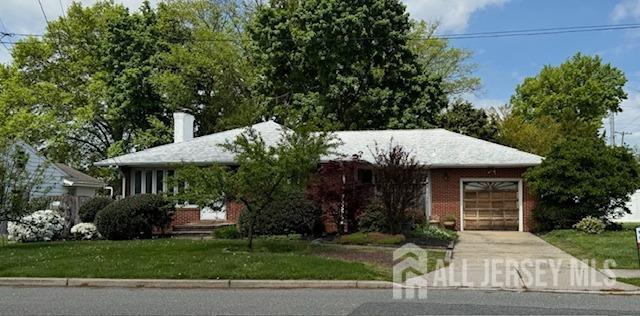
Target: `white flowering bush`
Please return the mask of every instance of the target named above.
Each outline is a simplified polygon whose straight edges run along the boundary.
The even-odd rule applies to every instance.
[[[98,239],[101,237],[98,231],[96,226],[92,223],[80,223],[75,225],[71,228],[70,232],[74,239],[79,240],[91,240]]]
[[[51,210],[40,210],[22,218],[20,223],[9,222],[8,229],[9,239],[12,240],[24,242],[47,241],[55,240],[61,238],[63,233],[65,220],[58,212]]]

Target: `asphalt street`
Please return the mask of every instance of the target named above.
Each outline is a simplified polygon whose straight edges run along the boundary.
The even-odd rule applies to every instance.
[[[429,290],[426,300],[394,300],[390,290],[305,289],[285,290],[256,289],[250,290],[148,289],[98,288],[46,288],[0,287],[0,314],[5,315],[209,315],[217,314],[254,315],[428,315],[451,314],[530,314],[551,315],[564,314],[583,315],[640,314],[640,297],[634,296],[587,294],[568,294],[525,292],[460,290]]]

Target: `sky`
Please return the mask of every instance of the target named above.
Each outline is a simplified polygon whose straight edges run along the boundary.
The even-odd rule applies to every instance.
[[[624,71],[629,81],[625,89],[629,97],[622,105],[623,112],[615,116],[616,130],[633,133],[625,136],[625,142],[633,146],[640,146],[640,57],[640,29],[503,38],[462,39],[452,40],[452,45],[470,50],[473,54],[472,60],[478,67],[476,75],[482,80],[483,88],[478,93],[466,96],[475,106],[489,108],[507,103],[516,86],[527,77],[536,75],[544,65],[558,65],[578,52],[591,55],[599,55],[607,62]],[[440,23],[439,34],[454,34],[559,27],[640,23],[640,0],[422,0],[404,0],[411,17]],[[19,33],[44,33],[45,21],[37,0],[0,0],[0,31]],[[41,0],[45,13],[50,20],[59,17],[72,0]],[[136,10],[143,0],[114,0]],[[0,47],[0,62],[10,61],[10,56],[6,48]],[[97,0],[81,0],[83,4],[91,5]]]

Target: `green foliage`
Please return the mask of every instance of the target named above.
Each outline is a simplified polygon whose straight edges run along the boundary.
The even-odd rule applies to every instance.
[[[30,200],[27,207],[28,212],[31,213],[41,210],[46,210],[50,208],[51,202],[51,198],[47,197],[37,197],[30,199]]]
[[[627,96],[623,89],[627,80],[622,71],[608,64],[603,63],[599,56],[591,57],[579,53],[559,66],[545,66],[537,76],[528,78],[516,88],[516,92],[510,100],[515,114],[520,115],[526,121],[533,122],[542,117],[550,117],[560,124],[564,136],[593,137],[601,126],[603,118],[610,112],[621,112],[620,104]]]
[[[30,157],[20,142],[15,142],[0,138],[0,222],[5,221],[18,221],[24,216],[32,212],[32,208],[41,206],[42,202],[37,205],[31,204],[37,201],[31,196],[44,195],[51,189],[44,182],[46,176],[44,172],[48,165],[42,164],[31,170],[27,167]]]
[[[152,234],[154,228],[163,229],[169,225],[174,214],[174,208],[171,203],[164,199],[162,196],[150,194],[144,194],[142,195],[134,195],[110,204],[98,212],[96,216],[95,223],[100,234],[105,238],[111,240],[140,239],[151,238]]]
[[[434,225],[430,225],[426,224],[428,225],[423,225],[418,227],[408,234],[413,238],[417,238],[434,239],[448,241],[454,241],[458,239],[458,235],[455,231],[444,229]]]
[[[416,57],[417,61],[421,68],[422,73],[443,79],[443,89],[446,94],[450,96],[459,96],[465,93],[472,93],[478,91],[481,87],[481,82],[479,77],[472,76],[478,66],[468,61],[472,58],[472,52],[461,48],[452,47],[447,39],[437,36],[436,32],[438,28],[438,24],[421,21],[413,21],[408,43],[409,47]]]
[[[97,213],[104,208],[114,202],[112,198],[106,197],[95,197],[85,202],[79,209],[78,213],[80,220],[85,223],[90,223],[94,222]]]
[[[582,232],[590,234],[599,234],[605,231],[605,223],[601,219],[591,216],[587,216],[574,225],[573,226],[576,230]]]
[[[190,201],[202,206],[219,207],[220,201],[233,200],[241,202],[245,208],[243,213],[248,217],[248,222],[243,226],[249,238],[249,248],[252,248],[252,242],[257,219],[276,202],[294,192],[301,192],[306,186],[311,172],[315,170],[322,156],[328,153],[336,145],[332,137],[325,133],[314,133],[304,130],[293,131],[286,129],[281,132],[281,139],[277,144],[267,145],[259,133],[249,127],[231,143],[227,143],[223,146],[235,155],[235,162],[238,167],[231,170],[224,166],[216,165],[208,167],[186,166],[177,169],[175,180],[188,182],[189,186],[173,198],[178,201]]]
[[[252,97],[252,88],[257,77],[248,46],[250,42],[244,28],[248,12],[238,1],[224,0],[220,1],[198,0],[175,0],[159,4],[157,26],[160,32],[168,36],[167,50],[159,53],[156,57],[160,68],[150,79],[170,109],[188,108],[195,116],[199,134],[204,135],[236,127],[247,125],[258,119],[259,111],[255,111],[255,102]]]
[[[583,218],[589,216],[600,218],[619,216],[629,211],[626,205],[631,194],[640,188],[640,168],[632,153],[625,147],[607,147],[602,139],[581,138],[568,140],[554,146],[542,163],[526,172],[525,179],[532,189],[541,198],[534,212],[534,217],[539,225],[538,229],[547,230],[557,228],[569,228]]]
[[[550,151],[554,144],[558,143],[564,139],[560,124],[556,122],[553,118],[546,116],[538,118],[532,121],[525,120],[521,115],[512,113],[507,116],[498,123],[498,128],[497,141],[502,144],[528,152],[544,156]]]
[[[400,234],[395,235],[376,232],[371,232],[367,233],[363,232],[357,232],[352,234],[340,236],[337,242],[341,244],[360,245],[395,245],[402,244],[405,240],[405,236]]]
[[[399,0],[330,1],[320,0],[297,1],[277,0],[259,7],[250,31],[256,46],[255,51],[264,79],[259,82],[258,91],[266,100],[266,109],[269,115],[274,115],[281,121],[291,124],[311,123],[327,129],[368,129],[429,127],[435,124],[435,117],[446,104],[447,100],[441,78],[436,74],[424,72],[409,44],[412,26],[409,20],[405,5]]]
[[[368,205],[358,219],[358,227],[360,231],[369,232],[384,232],[388,230],[388,221],[382,205],[374,202]]]
[[[240,213],[239,223],[240,229],[243,235],[248,235],[250,225],[254,222],[254,234],[258,236],[283,235],[295,234],[310,235],[318,231],[321,224],[321,218],[322,212],[319,206],[305,198],[304,194],[296,192],[291,194],[286,194],[273,201],[271,204],[258,215],[253,213],[244,211]]]
[[[235,225],[229,225],[227,226],[221,227],[214,229],[213,234],[215,238],[222,239],[237,239],[241,238],[241,234],[240,233]]]
[[[495,139],[497,131],[497,127],[484,110],[474,108],[470,103],[462,101],[456,101],[443,113],[438,118],[438,125],[441,127],[451,131],[489,141],[493,141]]]

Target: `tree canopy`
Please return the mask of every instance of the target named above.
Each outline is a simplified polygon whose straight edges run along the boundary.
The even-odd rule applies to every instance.
[[[589,56],[578,53],[558,67],[546,65],[537,76],[525,79],[523,83],[518,86],[511,100],[514,114],[519,115],[526,121],[533,121],[542,117],[550,117],[561,125],[563,133],[567,136],[574,135],[595,135],[602,124],[602,120],[611,112],[621,112],[620,103],[628,97],[623,88],[627,80],[622,71],[609,64],[604,63],[599,56]]]
[[[266,112],[284,123],[295,124],[312,121],[325,128],[342,129],[367,129],[428,127],[435,124],[435,117],[446,104],[446,97],[441,77],[424,72],[409,44],[412,26],[404,4],[398,0],[326,1],[322,0],[296,1],[276,0],[258,8],[254,22],[249,30],[257,48],[257,61],[264,79],[258,87],[258,91],[266,100]]]
[[[454,101],[438,118],[438,122],[439,126],[451,131],[489,141],[494,141],[496,136],[497,129],[493,119],[482,109],[474,108],[471,103],[463,101]]]

